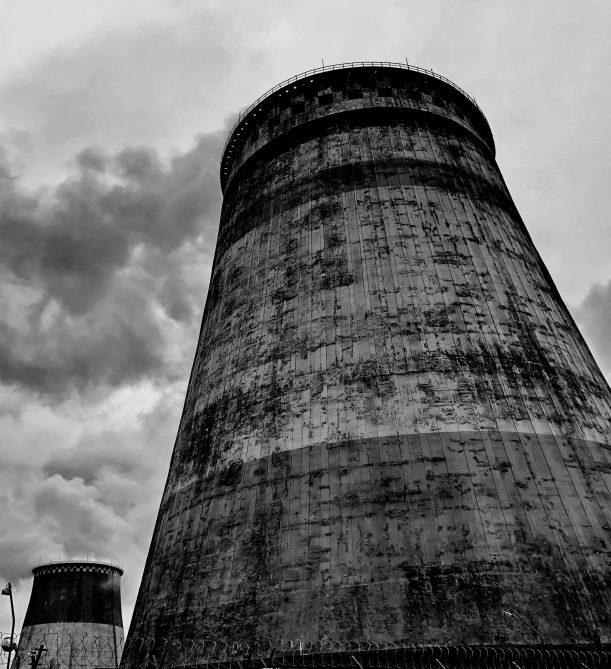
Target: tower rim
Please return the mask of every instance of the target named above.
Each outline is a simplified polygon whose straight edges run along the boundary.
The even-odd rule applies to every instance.
[[[77,571],[81,567],[89,568],[112,569],[121,575],[125,574],[123,568],[118,565],[111,562],[96,560],[59,560],[57,561],[50,561],[42,563],[32,569],[32,574],[35,576],[47,572],[49,568],[58,567],[64,569]]]
[[[355,61],[323,66],[305,71],[286,79],[269,89],[259,97],[244,110],[240,112],[237,119],[229,132],[221,154],[221,179],[223,183],[224,170],[226,166],[228,148],[235,142],[237,133],[248,125],[247,118],[255,111],[259,105],[277,93],[281,93],[283,88],[291,84],[299,82],[309,77],[324,74],[335,71],[341,71],[359,68],[370,68],[375,67],[407,71],[431,77],[450,86],[464,97],[469,103],[473,105],[482,118],[488,130],[490,139],[493,137],[489,122],[484,113],[473,97],[448,78],[434,71],[405,63],[377,61]]]

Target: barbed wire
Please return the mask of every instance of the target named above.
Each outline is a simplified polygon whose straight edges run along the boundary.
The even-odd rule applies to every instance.
[[[497,645],[483,646],[388,644],[369,641],[303,640],[228,641],[145,638],[115,639],[105,635],[96,636],[47,633],[15,636],[11,669],[60,669],[65,666],[74,669],[111,668],[121,665],[136,669],[193,669],[204,666],[213,669],[263,669],[269,667],[323,668],[331,667],[393,669],[564,669],[600,669],[611,667],[611,648],[582,647]],[[0,665],[6,669],[9,635],[2,635],[2,651],[0,655]]]
[[[14,635],[12,643],[10,634],[2,634],[1,639],[0,666],[8,668],[9,655],[12,655],[10,669],[28,669],[31,665],[36,669],[58,669],[63,666],[84,669],[93,667],[108,668],[117,667],[124,647],[124,640],[110,635],[96,635],[42,632],[35,630],[25,632],[20,635]]]

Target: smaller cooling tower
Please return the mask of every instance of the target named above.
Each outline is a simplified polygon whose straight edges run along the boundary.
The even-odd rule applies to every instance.
[[[120,578],[124,571],[117,566],[103,562],[77,561],[63,561],[39,565],[33,569],[34,583],[18,646],[15,669],[25,669],[30,663],[32,653],[45,646],[37,669],[76,669],[82,667],[119,667],[124,636],[121,609]]]

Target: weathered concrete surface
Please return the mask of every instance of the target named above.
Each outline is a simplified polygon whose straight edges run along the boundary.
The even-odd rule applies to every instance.
[[[124,627],[94,623],[54,623],[28,626],[21,634],[14,667],[24,669],[31,666],[32,654],[36,655],[42,644],[44,648],[38,667],[42,669],[71,669],[116,668],[121,661],[124,637]]]
[[[611,642],[609,552],[611,545],[610,390],[558,294],[518,214],[494,159],[494,146],[487,123],[475,106],[449,85],[420,74],[387,68],[357,68],[318,75],[267,97],[235,133],[222,162],[224,202],[214,267],[198,348],[168,478],[130,632],[139,637],[237,639],[288,638],[453,643],[535,642],[538,638],[519,620],[502,614],[509,605],[533,624],[550,643]]]
[[[43,643],[46,650],[41,657],[40,669],[57,669],[79,667],[115,667],[120,660],[124,635],[121,609],[120,578],[123,572],[120,568],[109,564],[85,561],[81,562],[62,562],[46,564],[33,569],[34,579],[32,591],[21,634],[14,669],[30,664],[30,651],[37,650]]]

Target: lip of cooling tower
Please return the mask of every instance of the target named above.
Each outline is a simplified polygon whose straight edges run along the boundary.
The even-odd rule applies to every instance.
[[[62,561],[52,561],[40,564],[33,568],[32,572],[34,576],[44,573],[49,573],[55,571],[80,571],[84,570],[103,571],[117,571],[119,575],[123,575],[124,571],[119,565],[109,562],[94,560],[64,560]]]
[[[449,79],[433,71],[407,64],[392,62],[360,61],[335,64],[317,68],[300,73],[281,82],[264,93],[240,114],[229,133],[222,152],[220,176],[223,188],[230,169],[230,156],[228,156],[228,149],[236,144],[238,137],[249,129],[249,125],[253,125],[257,122],[256,115],[263,103],[276,94],[280,94],[293,90],[289,87],[301,83],[306,79],[323,75],[327,76],[334,71],[342,71],[360,68],[373,68],[402,70],[426,76],[445,83],[461,95],[476,111],[480,116],[486,130],[486,139],[494,155],[494,140],[487,118],[475,100],[461,88]]]

